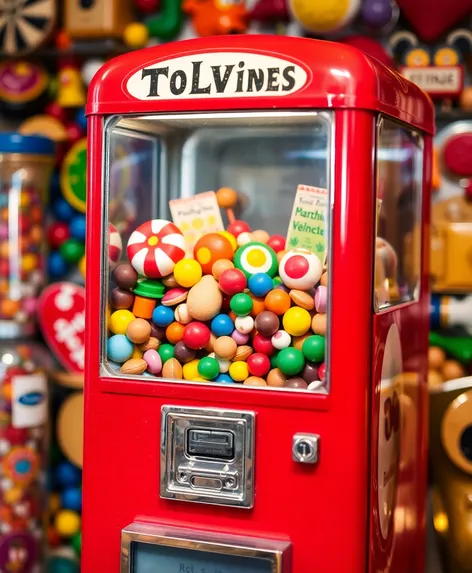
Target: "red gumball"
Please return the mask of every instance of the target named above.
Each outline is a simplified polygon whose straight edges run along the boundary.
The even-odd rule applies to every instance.
[[[192,322],[185,326],[183,337],[183,341],[185,345],[194,350],[199,350],[203,348],[207,345],[210,340],[211,333],[209,328],[204,324],[200,322]]]
[[[320,365],[320,366],[318,370],[318,375],[320,379],[320,380],[324,382],[326,379],[326,366],[324,362]]]
[[[247,285],[247,280],[245,274],[241,270],[237,269],[226,269],[221,275],[219,281],[219,286],[222,292],[228,295],[234,295],[243,292]]]
[[[57,119],[62,122],[66,121],[67,119],[67,113],[65,109],[60,106],[57,102],[51,102],[46,106],[45,111],[45,113]]]
[[[28,430],[25,428],[17,428],[10,426],[5,429],[3,433],[3,437],[12,445],[22,444],[27,441],[28,435]]]
[[[272,235],[269,239],[267,243],[267,245],[271,247],[276,253],[281,251],[285,249],[286,241],[285,237],[278,235]]]
[[[263,335],[257,332],[253,339],[253,348],[256,353],[261,353],[265,355],[270,356],[274,353],[275,349],[271,341],[271,338]]]
[[[246,232],[251,232],[251,228],[250,227],[245,221],[239,220],[235,220],[227,227],[227,231],[237,238],[241,233]]]
[[[69,228],[67,224],[62,222],[57,222],[50,225],[47,232],[47,240],[50,247],[54,249],[58,249],[66,240],[70,238],[70,233]]]
[[[254,376],[262,377],[266,375],[269,371],[271,366],[270,361],[267,355],[260,353],[253,353],[247,360],[247,366],[250,373]]]

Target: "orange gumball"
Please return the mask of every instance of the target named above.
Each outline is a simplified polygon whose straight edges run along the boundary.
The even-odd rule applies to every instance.
[[[30,240],[35,244],[39,244],[43,240],[44,234],[43,228],[39,225],[35,225],[31,227],[29,235],[30,236]]]
[[[213,264],[212,269],[212,274],[215,279],[218,280],[223,272],[226,270],[234,268],[234,264],[229,260],[225,259],[220,259]]]
[[[9,299],[5,299],[1,301],[0,308],[0,315],[3,315],[4,317],[11,318],[18,312],[21,304],[17,301]]]
[[[42,223],[43,219],[43,210],[42,208],[38,206],[33,206],[29,211],[29,216],[32,222],[35,223]]]
[[[265,310],[265,303],[264,298],[252,296],[251,294],[251,297],[253,301],[253,306],[250,315],[254,318]]]
[[[270,311],[278,315],[282,315],[289,309],[291,305],[291,301],[290,297],[288,293],[281,289],[274,289],[268,293],[265,298],[265,306],[266,310]]]
[[[238,200],[238,196],[236,191],[231,188],[224,187],[219,189],[216,193],[216,197],[219,207],[223,209],[230,209],[234,208]]]
[[[11,382],[7,383],[4,383],[2,387],[2,395],[5,401],[11,402],[12,398],[12,386]]]
[[[233,248],[229,240],[219,233],[210,233],[202,236],[196,243],[194,249],[194,258],[198,261],[202,268],[204,274],[211,274],[213,265],[217,261],[223,259],[232,260],[234,253]]]
[[[172,322],[166,329],[165,335],[167,339],[171,344],[175,344],[183,339],[183,335],[185,327],[186,326],[178,322]]]

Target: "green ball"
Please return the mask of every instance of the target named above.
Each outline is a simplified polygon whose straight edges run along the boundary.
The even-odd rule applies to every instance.
[[[61,255],[65,261],[72,264],[76,263],[84,256],[85,252],[85,247],[84,243],[76,239],[71,238],[62,243],[59,250]]]
[[[284,374],[288,376],[292,376],[297,374],[304,368],[305,360],[302,351],[299,350],[293,347],[289,347],[280,351],[277,357],[277,366],[282,372]]]
[[[279,276],[275,276],[277,277],[274,277],[272,283],[273,281],[273,287],[274,289],[281,285],[283,281],[282,280]]]
[[[280,352],[278,351],[276,351],[270,358],[271,369],[276,368],[277,368],[277,359]]]
[[[218,361],[214,358],[210,357],[204,357],[199,361],[198,366],[198,371],[201,377],[208,380],[213,380],[218,376],[219,372],[219,365]]]
[[[303,354],[307,360],[314,362],[323,362],[325,355],[325,337],[318,335],[313,335],[306,338],[302,346],[302,350]]]
[[[80,531],[74,535],[71,540],[73,548],[79,557],[81,554],[81,548],[82,538],[81,531]]]
[[[233,312],[238,316],[244,316],[248,315],[251,311],[253,306],[253,300],[248,294],[244,293],[240,293],[233,296],[230,301],[230,307]]]
[[[170,359],[174,357],[174,345],[170,344],[161,344],[159,347],[158,352],[161,358],[163,364]]]

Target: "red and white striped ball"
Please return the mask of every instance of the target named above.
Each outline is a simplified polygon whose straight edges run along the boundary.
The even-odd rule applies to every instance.
[[[130,263],[139,275],[152,279],[159,279],[172,273],[177,262],[184,258],[186,246],[184,236],[175,224],[166,220],[156,219],[142,224],[131,234],[127,246],[127,254]]]
[[[320,261],[316,255],[307,249],[296,248],[287,252],[281,260],[279,264],[279,275],[285,285],[291,289],[304,290],[308,290],[312,288],[319,282],[322,272],[322,266]]]
[[[109,259],[109,264],[111,271],[115,268],[120,261],[123,247],[121,237],[116,227],[109,223],[109,243],[108,247]]]

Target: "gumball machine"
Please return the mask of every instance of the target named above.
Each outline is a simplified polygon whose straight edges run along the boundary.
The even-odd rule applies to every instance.
[[[159,570],[206,573],[412,572],[423,571],[427,455],[428,252],[434,111],[430,99],[410,81],[351,46],[301,38],[226,35],[169,44],[127,54],[107,63],[91,82],[87,107],[88,128],[85,416],[82,571],[136,573]]]

